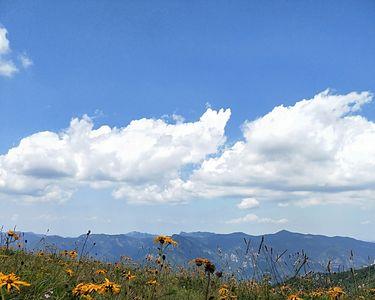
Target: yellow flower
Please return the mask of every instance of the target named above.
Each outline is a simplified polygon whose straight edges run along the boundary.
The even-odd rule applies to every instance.
[[[0,289],[4,286],[5,286],[8,293],[14,288],[18,290],[19,291],[20,290],[19,286],[30,286],[30,283],[24,282],[25,281],[20,281],[18,276],[13,273],[6,275],[0,272]]]
[[[324,294],[324,292],[320,290],[315,290],[317,291],[312,291],[310,294],[311,297],[315,298],[322,297]]]
[[[172,239],[172,237],[168,236],[160,235],[158,236],[154,239],[155,244],[156,243],[160,243],[161,245],[165,244],[168,245],[177,246],[177,242]]]
[[[130,281],[136,278],[136,276],[131,274],[131,273],[129,270],[128,273],[125,273],[125,271],[123,275],[126,280]]]
[[[98,293],[103,294],[107,292],[109,292],[113,294],[119,294],[121,290],[121,285],[115,283],[110,281],[109,279],[105,278],[105,279],[104,283],[101,284],[99,289],[98,292]]]
[[[145,283],[148,285],[156,285],[157,283],[156,279],[152,279],[148,281]]]
[[[93,292],[98,292],[98,291],[100,288],[100,286],[92,283],[80,283],[72,290],[72,294],[75,296],[86,296],[92,293]]]
[[[14,239],[14,240],[18,240],[19,239],[19,235],[14,231],[13,230],[9,230],[7,233],[8,237],[10,237]]]
[[[342,297],[345,293],[341,287],[334,287],[330,289],[329,288],[328,294],[330,298],[336,300],[341,298],[339,297]]]
[[[219,293],[219,297],[224,298],[228,297],[229,295],[229,290],[228,286],[224,284],[224,285],[221,286],[218,292]]]
[[[304,300],[298,296],[299,295],[293,294],[288,296],[288,300]]]
[[[195,259],[190,262],[197,264],[195,265],[198,266],[198,267],[204,265],[205,267],[205,272],[210,273],[214,273],[214,272],[216,268],[214,264],[209,260],[205,258],[195,258]]]
[[[77,251],[73,250],[70,250],[68,254],[70,258],[75,259],[78,255]]]
[[[103,275],[107,273],[107,271],[103,269],[99,269],[95,271],[95,274],[98,275]]]
[[[73,270],[69,269],[66,269],[65,271],[67,275],[71,277],[71,275],[72,277],[74,273]]]
[[[205,264],[209,262],[209,260],[205,258],[196,258],[192,260],[191,263],[195,263],[197,267],[198,266],[203,266],[201,265]]]

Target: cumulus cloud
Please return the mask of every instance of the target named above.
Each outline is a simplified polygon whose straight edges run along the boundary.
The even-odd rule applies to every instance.
[[[254,198],[244,198],[237,206],[238,208],[243,210],[255,208],[259,207],[259,201],[258,201]]]
[[[180,178],[182,168],[201,163],[209,154],[215,154],[225,142],[224,128],[230,116],[230,109],[216,111],[208,109],[197,122],[170,124],[162,120],[148,119],[135,120],[125,127],[120,128],[105,126],[95,129],[92,120],[86,116],[80,119],[76,118],[71,121],[69,128],[61,132],[40,132],[22,139],[18,146],[11,149],[5,154],[0,157],[0,193],[11,195],[15,194],[28,200],[68,199],[75,190],[83,185],[90,185],[95,188],[110,187],[114,189],[114,196],[137,202],[150,202],[181,201],[183,197],[180,191],[179,183],[184,184]],[[171,184],[175,189],[165,189]],[[161,192],[162,196],[157,195]]]
[[[3,76],[10,77],[19,70],[17,68],[15,65],[12,60],[7,58],[7,57],[11,50],[10,49],[9,41],[7,37],[7,31],[4,27],[0,27],[0,76]]]
[[[288,222],[288,220],[284,218],[280,219],[262,218],[261,218],[254,214],[248,214],[243,217],[232,219],[226,222],[228,224],[232,224],[251,223],[258,223],[277,224],[284,224]]]
[[[4,195],[18,195],[29,200],[67,199],[82,186],[111,189],[113,197],[133,202],[161,203],[184,202],[194,199],[226,197],[241,199],[238,208],[249,209],[257,206],[264,201],[274,201],[281,207],[295,203],[303,207],[313,205],[331,203],[367,203],[375,201],[375,123],[360,115],[360,108],[373,99],[369,92],[354,92],[344,95],[338,95],[325,91],[310,99],[300,100],[290,107],[277,106],[269,113],[255,120],[243,122],[243,138],[231,145],[226,144],[225,127],[230,115],[230,110],[215,111],[209,108],[197,122],[185,122],[181,117],[177,122],[160,119],[142,119],[133,121],[127,126],[120,128],[105,126],[95,129],[91,118],[73,119],[68,129],[61,132],[40,132],[22,139],[19,145],[0,157],[0,192]]]
[[[0,76],[8,77],[12,77],[16,73],[20,70],[19,69],[14,62],[11,51],[10,44],[7,36],[8,32],[6,28],[0,26]],[[19,59],[23,68],[28,68],[33,64],[32,60],[24,53],[19,55]]]
[[[344,95],[334,95],[325,91],[308,100],[301,100],[291,107],[277,106],[270,113],[253,121],[246,121],[243,125],[243,140],[226,149],[219,156],[206,159],[194,173],[190,180],[194,182],[217,188],[217,192],[222,191],[222,196],[229,196],[233,190],[245,197],[255,196],[258,200],[271,199],[282,201],[303,201],[307,206],[324,202],[355,202],[361,197],[374,199],[370,192],[375,189],[375,174],[373,170],[375,166],[375,123],[358,114],[361,107],[372,100],[372,95],[367,92],[358,93],[354,92]]]

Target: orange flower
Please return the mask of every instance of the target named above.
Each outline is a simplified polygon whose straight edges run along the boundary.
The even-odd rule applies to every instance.
[[[80,283],[72,290],[72,294],[75,296],[86,296],[94,292],[98,292],[100,288],[100,286],[92,283]]]
[[[8,293],[14,288],[20,291],[19,285],[20,286],[30,286],[30,283],[24,281],[20,281],[18,276],[13,273],[6,275],[0,272],[0,289],[4,286],[5,286]]]
[[[109,279],[105,278],[105,282],[101,284],[99,289],[98,292],[98,293],[103,294],[107,292],[109,292],[113,294],[119,294],[121,290],[121,286],[120,285],[110,281]]]
[[[69,257],[73,259],[75,259],[78,255],[77,251],[73,250],[69,251]]]
[[[152,279],[148,281],[145,283],[148,285],[157,285],[157,283],[156,279]]]
[[[9,230],[7,233],[8,237],[10,237],[14,239],[14,240],[18,240],[19,239],[19,235],[14,231],[13,230]]]
[[[335,300],[340,299],[343,295],[344,297],[345,293],[341,287],[331,287],[333,288],[329,289],[328,294],[330,298]]]
[[[128,281],[130,281],[136,278],[136,276],[131,274],[131,273],[129,270],[128,273],[123,272],[125,273],[123,274],[124,278]]]
[[[103,275],[107,273],[107,271],[103,269],[99,269],[95,271],[95,274],[98,275]]]
[[[172,237],[168,236],[160,235],[158,236],[154,239],[155,244],[156,243],[160,243],[162,245],[166,244],[167,245],[177,246],[177,242],[172,239]]]
[[[214,272],[216,268],[214,264],[209,260],[205,258],[196,258],[190,262],[197,264],[195,265],[199,267],[203,265],[205,266],[205,272],[211,273],[215,273]]]
[[[209,260],[205,258],[196,258],[192,260],[191,263],[195,263],[198,266],[202,266],[202,265],[207,263],[208,261],[209,263]]]

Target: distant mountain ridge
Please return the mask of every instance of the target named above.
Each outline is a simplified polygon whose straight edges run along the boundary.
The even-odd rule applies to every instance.
[[[299,260],[305,255],[308,259],[305,268],[315,271],[325,271],[329,261],[333,271],[347,270],[351,267],[363,267],[374,263],[375,253],[375,243],[357,240],[353,238],[336,236],[330,237],[319,235],[295,233],[283,230],[276,233],[259,236],[250,235],[240,232],[225,234],[219,234],[208,232],[182,232],[171,237],[179,243],[175,249],[169,249],[167,256],[169,261],[175,265],[187,265],[188,261],[197,257],[205,257],[214,262],[219,268],[229,272],[243,272],[244,277],[253,271],[252,260],[255,256],[259,257],[260,266],[266,270],[272,268],[272,260],[278,259],[277,263],[293,265],[293,262]],[[88,252],[90,256],[96,259],[112,262],[119,261],[122,256],[128,256],[137,261],[142,262],[148,254],[156,254],[156,248],[153,240],[155,235],[138,232],[131,232],[124,234],[111,235],[103,234],[91,234],[88,238],[87,245],[84,252]],[[26,232],[23,238],[27,240],[27,250],[35,250],[60,251],[64,249],[77,249],[80,253],[87,235],[82,235],[78,237],[62,237],[55,235],[42,235]],[[292,274],[293,270],[289,268],[284,271],[288,274]],[[353,257],[349,256],[353,253]]]

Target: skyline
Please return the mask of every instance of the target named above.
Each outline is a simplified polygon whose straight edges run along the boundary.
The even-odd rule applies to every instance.
[[[256,2],[239,1],[236,5],[221,0],[215,9],[203,2],[161,2],[159,7],[148,6],[148,1],[105,4],[101,1],[57,3],[56,13],[46,2],[23,3],[16,1],[0,1],[0,204],[0,224],[10,228],[16,225],[22,230],[73,236],[91,230],[96,233],[122,233],[133,231],[156,233],[176,233],[182,231],[243,232],[251,234],[269,233],[284,229],[304,233],[350,236],[374,241],[375,177],[375,106],[373,102],[375,66],[375,5],[373,1],[353,2],[324,2],[271,1],[263,6]]]

